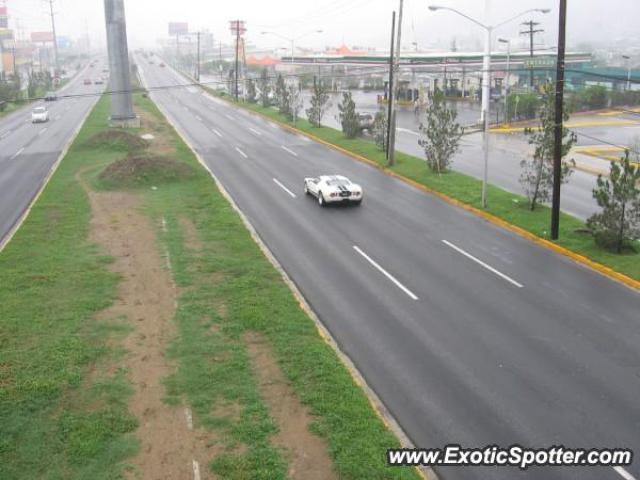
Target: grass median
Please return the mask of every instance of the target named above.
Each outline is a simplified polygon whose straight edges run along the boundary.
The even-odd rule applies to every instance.
[[[157,242],[147,245],[170,258],[170,273],[176,285],[175,333],[158,344],[172,369],[163,382],[163,403],[174,412],[188,406],[193,413],[193,435],[204,442],[205,468],[226,479],[285,479],[301,466],[295,454],[297,445],[322,445],[309,453],[336,479],[416,479],[416,470],[386,466],[385,449],[399,446],[331,347],[323,339],[277,271],[258,248],[236,212],[216,188],[215,183],[150,100],[136,94],[135,103],[144,127],[129,134],[151,133],[156,137],[147,145],[132,145],[107,133],[109,97],[100,100],[27,219],[0,256],[0,444],[0,478],[121,478],[144,453],[143,419],[132,414],[131,398],[137,394],[125,345],[135,345],[136,319],[103,315],[118,300],[118,285],[124,280],[111,269],[117,261],[91,240],[93,212],[88,194],[123,193],[139,199],[139,211],[153,226]],[[291,423],[279,403],[292,406],[304,428]],[[136,173],[122,178],[122,161]]]
[[[482,209],[481,200],[482,182],[470,176],[453,171],[440,175],[430,171],[427,167],[424,159],[400,152],[396,153],[396,165],[388,168],[384,153],[372,142],[361,138],[346,139],[341,131],[328,127],[316,127],[305,119],[298,119],[295,124],[272,108],[265,108],[258,104],[238,103],[239,106],[256,112],[375,162],[382,169],[389,170],[470,206]],[[555,243],[640,282],[640,253],[628,253],[620,255],[607,251],[597,246],[583,221],[567,214],[561,212],[560,239]],[[546,240],[550,240],[550,227],[551,209],[545,206],[537,206],[535,211],[530,211],[527,200],[524,196],[512,193],[492,185],[488,185],[488,205],[486,212]],[[228,95],[220,94],[206,87],[210,92],[235,104]],[[640,243],[636,247],[640,252]]]

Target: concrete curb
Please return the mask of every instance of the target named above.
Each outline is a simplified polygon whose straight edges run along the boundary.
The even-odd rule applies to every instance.
[[[276,123],[286,130],[302,135],[327,146],[359,161],[372,165],[385,173],[427,193],[431,194],[445,201],[475,214],[494,224],[517,234],[539,245],[571,259],[576,262],[593,270],[634,290],[640,290],[640,282],[628,276],[578,253],[574,252],[551,241],[538,236],[526,230],[483,210],[462,202],[454,198],[430,188],[420,183],[396,173],[365,157],[347,150],[322,139],[258,112],[241,106],[220,97],[216,97],[270,121]],[[590,171],[582,168],[582,170],[597,174],[601,172]]]
[[[414,444],[405,433],[373,389],[369,386],[364,378],[350,359],[340,348],[338,344],[307,301],[302,293],[260,236],[254,227],[201,156],[192,146],[178,126],[173,124],[164,108],[154,101],[155,104],[183,141],[189,148],[202,166],[210,175],[223,196],[240,217],[252,238],[269,261],[280,274],[298,302],[300,307],[314,323],[321,337],[336,353],[349,372],[354,381],[363,391],[367,397],[373,409],[388,430],[396,436],[404,448],[415,448]],[[439,480],[432,468],[416,468],[422,479],[429,480]],[[147,88],[146,81],[141,73],[140,77],[145,88]]]

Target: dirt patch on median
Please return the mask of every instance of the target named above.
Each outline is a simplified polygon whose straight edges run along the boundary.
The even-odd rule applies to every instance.
[[[270,346],[264,337],[254,332],[248,332],[244,337],[246,342],[253,367],[262,395],[279,427],[279,431],[274,437],[275,445],[285,450],[289,465],[288,477],[293,480],[329,480],[337,478],[328,451],[326,441],[308,431],[313,419],[307,408],[300,401],[289,384],[276,361]]]
[[[139,213],[139,198],[135,194],[119,192],[99,193],[88,191],[92,209],[91,238],[115,259],[110,268],[122,277],[118,290],[118,297],[113,306],[100,314],[105,318],[122,317],[134,330],[122,341],[127,353],[122,361],[134,389],[130,402],[130,411],[138,418],[140,425],[135,435],[141,442],[140,453],[130,461],[134,468],[128,474],[129,479],[170,480],[192,480],[194,476],[194,459],[200,463],[200,479],[212,478],[207,472],[206,465],[217,453],[214,440],[209,432],[193,428],[188,411],[183,407],[168,406],[163,401],[165,390],[162,380],[170,374],[173,368],[165,357],[165,348],[176,332],[173,321],[176,305],[176,290],[172,281],[168,259],[158,252],[155,232],[148,218]]]

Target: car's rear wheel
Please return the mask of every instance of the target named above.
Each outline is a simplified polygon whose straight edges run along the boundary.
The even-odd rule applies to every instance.
[[[304,192],[307,196],[308,195],[310,194],[307,183],[305,181],[304,186]]]
[[[362,203],[362,199],[358,200],[352,202],[356,205],[360,205]]]
[[[326,205],[326,203],[322,194],[322,192],[319,192],[318,195],[318,202],[321,207],[325,207]]]

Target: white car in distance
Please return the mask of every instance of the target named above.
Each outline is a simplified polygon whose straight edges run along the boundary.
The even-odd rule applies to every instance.
[[[308,177],[304,179],[304,188],[305,194],[312,195],[316,197],[320,206],[325,206],[331,203],[352,203],[358,205],[362,202],[363,196],[363,191],[361,186],[352,182],[346,177],[339,175],[323,175],[316,177]]]
[[[36,107],[32,112],[31,119],[32,123],[35,123],[48,122],[49,118],[49,114],[48,110],[44,107],[40,106],[41,107]]]

